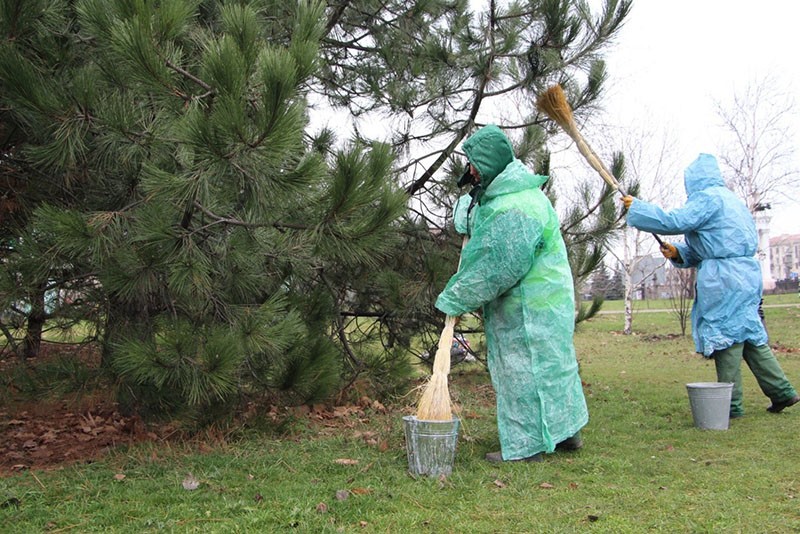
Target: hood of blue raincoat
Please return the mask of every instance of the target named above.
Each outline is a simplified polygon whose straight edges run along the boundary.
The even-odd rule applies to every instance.
[[[715,157],[709,154],[700,154],[697,159],[688,166],[684,173],[684,181],[687,197],[691,197],[695,193],[712,187],[725,185],[719,166]]]
[[[476,200],[480,202],[483,192],[487,190],[496,177],[514,160],[513,148],[509,139],[497,125],[490,124],[479,129],[463,143],[462,147],[470,162],[477,169],[480,176],[480,184],[473,189]]]

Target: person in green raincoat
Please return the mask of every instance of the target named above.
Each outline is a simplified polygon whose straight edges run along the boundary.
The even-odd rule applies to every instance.
[[[473,188],[469,195],[461,197],[454,211],[455,230],[470,236],[462,251],[460,268],[436,300],[436,307],[451,317],[482,309],[488,350],[487,362],[496,396],[497,422],[501,451],[487,454],[488,461],[540,461],[544,454],[558,449],[573,450],[582,446],[580,431],[588,422],[588,413],[573,342],[574,324],[574,296],[572,276],[556,212],[541,188],[548,177],[534,174],[515,156],[509,140],[498,126],[489,125],[480,129],[464,142],[463,149],[469,159]]]

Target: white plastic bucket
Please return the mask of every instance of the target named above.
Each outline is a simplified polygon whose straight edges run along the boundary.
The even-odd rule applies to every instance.
[[[730,414],[730,405],[733,383],[710,382],[686,383],[694,423],[695,427],[702,429],[719,430],[727,430],[729,426]]]
[[[403,416],[409,470],[412,475],[426,475],[430,476],[449,475],[452,471],[454,460],[460,420],[455,417],[450,421],[436,421],[420,420],[415,416]]]

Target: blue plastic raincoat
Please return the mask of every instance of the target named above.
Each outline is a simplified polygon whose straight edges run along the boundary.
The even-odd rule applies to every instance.
[[[684,234],[686,243],[674,243],[680,254],[680,262],[672,261],[675,266],[684,268],[697,267],[696,296],[692,310],[692,332],[697,352],[709,357],[712,353],[746,341],[757,346],[767,343],[767,333],[757,311],[762,291],[762,274],[756,257],[758,238],[753,219],[746,206],[735,194],[726,187],[716,160],[711,154],[701,154],[686,170],[684,176],[687,201],[683,207],[667,212],[652,204],[636,199],[627,213],[627,224],[640,230],[668,235]]]
[[[469,233],[470,239],[462,251],[460,268],[437,299],[436,307],[447,315],[456,316],[482,308],[488,349],[488,364],[497,399],[498,432],[504,460],[527,458],[541,452],[552,452],[556,444],[576,434],[589,420],[573,344],[574,322],[573,282],[556,212],[540,188],[547,178],[531,173],[514,155],[509,141],[498,127],[491,125],[479,130],[464,143],[463,147],[471,163],[478,169],[481,179],[479,201],[467,215],[470,196],[466,195],[459,200],[454,217],[457,231]]]

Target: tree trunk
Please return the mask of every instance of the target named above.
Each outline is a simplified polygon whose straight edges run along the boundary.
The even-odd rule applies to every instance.
[[[624,269],[623,275],[624,287],[624,291],[623,295],[624,301],[624,320],[623,335],[631,335],[632,331],[632,326],[633,316],[632,309],[633,287],[633,279],[630,267],[633,260],[629,245],[628,234],[629,230],[627,227],[623,232],[623,255],[624,261],[623,265]]]
[[[625,275],[624,294],[624,322],[623,335],[630,335],[632,332],[632,323],[633,319],[632,306],[632,298],[633,292],[632,283],[632,279],[630,275],[626,273]]]
[[[36,292],[31,298],[31,309],[28,315],[26,333],[22,349],[22,355],[23,359],[33,358],[39,355],[44,325],[47,318],[47,314],[45,308],[45,284],[40,284]]]

